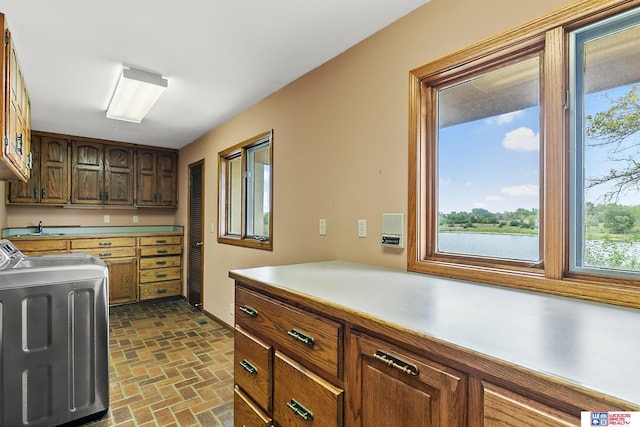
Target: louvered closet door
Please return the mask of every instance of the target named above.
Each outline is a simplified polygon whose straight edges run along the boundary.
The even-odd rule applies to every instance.
[[[188,242],[189,246],[188,257],[188,302],[196,307],[201,308],[202,301],[203,269],[203,240],[204,194],[203,176],[204,160],[200,162],[190,165],[190,186],[189,207],[190,211],[189,222],[189,233]]]

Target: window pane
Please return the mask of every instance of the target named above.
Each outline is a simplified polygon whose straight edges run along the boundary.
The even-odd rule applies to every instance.
[[[540,261],[539,229],[540,111],[539,93],[540,83],[540,59],[535,57],[442,89],[438,91],[437,186],[438,229],[436,246],[438,252],[530,261]]]
[[[242,175],[241,158],[237,157],[228,161],[228,180],[229,184],[228,193],[228,234],[241,235],[241,211],[242,201],[241,197],[242,191]]]
[[[574,101],[572,111],[572,140],[574,156],[572,160],[572,222],[571,269],[577,271],[627,275],[640,271],[640,70],[640,13],[634,11],[573,33],[574,48],[573,87]]]
[[[247,164],[249,180],[248,179],[247,190],[248,197],[247,204],[247,235],[269,237],[270,186],[270,144],[267,142],[251,148],[247,152]]]

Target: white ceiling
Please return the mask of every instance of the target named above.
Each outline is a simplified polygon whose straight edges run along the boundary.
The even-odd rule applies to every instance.
[[[33,129],[45,131],[158,146],[180,148],[304,74],[318,66],[428,1],[419,0],[187,0],[180,2],[165,0],[118,0],[98,1],[76,0],[0,0],[0,12],[4,13],[14,40],[31,100]],[[122,66],[159,73],[168,78],[170,85],[140,125],[107,119],[105,112]]]

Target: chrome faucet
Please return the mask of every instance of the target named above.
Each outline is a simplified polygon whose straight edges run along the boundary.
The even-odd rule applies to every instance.
[[[39,221],[39,223],[37,229],[37,233],[40,234],[43,232],[43,225],[42,221]]]

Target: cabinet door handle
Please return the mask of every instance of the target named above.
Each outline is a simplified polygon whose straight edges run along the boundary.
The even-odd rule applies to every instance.
[[[257,375],[258,370],[255,366],[250,363],[247,359],[243,359],[239,364],[242,368],[250,374],[253,375]]]
[[[315,346],[314,345],[314,338],[303,333],[295,329],[293,329],[289,331],[288,330],[287,334],[297,340],[311,347]]]
[[[251,317],[256,318],[258,315],[258,311],[251,307],[246,305],[244,305],[239,307],[239,310],[243,312]]]
[[[167,276],[167,274],[158,273],[157,275],[156,273],[156,278],[166,278]]]
[[[112,255],[112,253],[110,252],[102,252],[104,253],[99,253],[99,256],[102,257],[107,257]]]
[[[99,242],[98,245],[101,246],[111,246],[112,244],[112,242]]]
[[[167,250],[165,249],[164,249],[157,250],[157,253],[160,254],[166,254],[167,252]]]
[[[46,197],[46,190],[43,188],[41,191],[41,199],[43,199],[43,201]]]
[[[165,261],[156,261],[156,263],[154,264],[159,265],[165,265],[168,263]]]
[[[34,188],[33,195],[33,197],[36,201],[38,198],[39,192],[37,188]]]
[[[382,350],[378,350],[373,354],[373,358],[384,363],[392,368],[397,369],[406,374],[410,375],[415,376],[419,375],[418,367],[397,357],[390,354]]]
[[[299,416],[306,421],[313,420],[313,413],[293,398],[291,398],[287,405],[295,414]]]
[[[156,292],[157,294],[161,294],[169,292],[168,291],[168,289],[160,288],[162,289],[157,289]]]
[[[156,240],[155,243],[158,244],[164,244],[168,241],[164,240]]]

